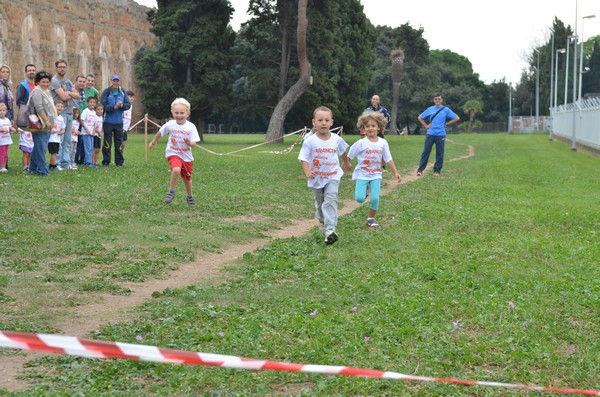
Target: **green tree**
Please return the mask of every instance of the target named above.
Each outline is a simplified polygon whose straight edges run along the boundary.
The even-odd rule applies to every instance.
[[[189,100],[192,106],[192,118],[196,123],[200,132],[204,129],[204,120],[214,112],[228,107],[232,78],[230,67],[231,63],[230,51],[236,35],[228,24],[233,11],[228,0],[157,0],[158,9],[147,12],[152,25],[151,30],[158,38],[158,44],[154,49],[144,48],[137,56],[136,72],[139,87],[144,91],[144,104],[148,111],[160,118],[168,117],[170,113],[170,102],[177,97],[184,97]]]
[[[374,35],[373,30],[358,0],[315,0],[310,2],[306,12],[309,22],[307,33],[307,55],[311,62],[312,83],[286,114],[284,126],[289,129],[309,125],[313,109],[321,104],[332,108],[336,124],[353,129],[357,117],[364,107],[359,98],[363,97],[368,83],[371,62],[374,56],[373,49]],[[297,20],[297,11],[289,15],[282,9],[297,2],[289,0],[256,0],[251,2],[250,8],[253,18],[244,24],[236,41],[236,57],[239,61],[233,69],[237,79],[233,86],[235,100],[232,112],[251,124],[256,131],[265,129],[275,106],[281,98],[281,87],[288,89],[301,76],[297,55],[297,36],[295,30],[286,28],[286,17],[294,25]]]
[[[462,108],[463,112],[468,116],[469,120],[467,132],[472,132],[475,123],[475,119],[476,115],[483,113],[483,104],[478,100],[471,99],[466,101]]]
[[[311,69],[307,54],[306,38],[308,25],[307,14],[307,0],[298,0],[297,27],[297,46],[300,75],[296,83],[292,85],[282,98],[278,102],[271,116],[265,139],[268,141],[274,141],[282,138],[285,120],[287,114],[294,105],[297,100],[302,96],[309,86],[311,82]],[[281,68],[285,67],[282,62]]]
[[[593,43],[593,47],[589,48],[586,46],[587,57],[584,52],[584,67],[587,66],[591,70],[583,75],[582,88],[582,94],[584,95],[590,93],[600,94],[600,36],[595,36],[594,38],[590,38],[585,44],[589,44],[591,40]]]
[[[393,102],[392,65],[389,60],[390,52],[396,48],[402,48],[405,54],[400,85],[396,127],[410,127],[416,123],[417,117],[423,109],[424,104],[429,103],[438,81],[438,76],[430,69],[429,58],[429,45],[423,37],[423,28],[415,29],[407,23],[395,28],[387,26],[377,26],[375,30],[377,35],[376,41],[376,53],[371,66],[371,74],[367,91],[362,96],[363,108],[370,103],[371,96],[375,94],[379,95],[383,106],[389,107]]]

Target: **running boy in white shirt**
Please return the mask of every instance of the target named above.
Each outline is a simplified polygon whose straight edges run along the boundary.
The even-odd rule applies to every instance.
[[[308,187],[312,189],[314,195],[317,220],[325,226],[325,244],[330,245],[339,240],[336,232],[337,220],[338,188],[344,170],[349,171],[352,167],[347,155],[348,144],[339,136],[330,132],[333,122],[332,112],[328,107],[320,106],[313,113],[313,127],[316,131],[314,135],[304,141],[298,158],[301,163],[304,173],[308,180]],[[340,169],[339,157],[344,161]]]
[[[166,150],[166,154],[171,170],[171,174],[169,190],[164,201],[168,204],[172,202],[175,196],[177,180],[182,178],[187,194],[187,202],[189,206],[194,207],[195,201],[192,190],[192,177],[194,161],[192,153],[192,149],[200,139],[196,126],[186,119],[189,117],[191,106],[189,102],[183,98],[176,98],[171,105],[171,110],[172,114],[175,119],[169,121],[161,127],[149,145],[150,149],[154,149],[158,140],[165,135],[169,135]]]
[[[349,159],[357,158],[358,162],[353,173],[352,179],[356,180],[355,195],[355,200],[360,203],[365,202],[367,195],[367,187],[369,188],[371,197],[369,215],[367,219],[367,226],[378,229],[379,225],[374,217],[378,209],[382,176],[382,167],[384,163],[388,165],[392,171],[396,180],[400,183],[401,177],[396,168],[391,155],[387,141],[377,135],[383,132],[387,124],[387,120],[383,114],[378,112],[365,112],[358,118],[357,127],[360,131],[365,131],[366,138],[359,140],[352,145],[348,155]]]

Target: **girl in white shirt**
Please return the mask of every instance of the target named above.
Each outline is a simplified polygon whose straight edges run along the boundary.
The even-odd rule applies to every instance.
[[[378,112],[367,112],[360,116],[357,123],[357,127],[366,133],[366,138],[361,139],[352,145],[347,156],[351,159],[357,158],[358,162],[353,173],[352,179],[356,180],[355,195],[356,202],[362,203],[366,200],[367,194],[367,188],[369,188],[371,197],[369,214],[366,224],[372,228],[378,228],[379,224],[375,219],[375,215],[378,209],[380,194],[382,175],[382,162],[388,165],[394,174],[395,179],[400,183],[401,177],[396,168],[391,155],[387,141],[385,139],[378,137],[378,133],[383,132],[387,124],[387,120],[383,114]]]
[[[6,167],[7,164],[9,144],[10,146],[13,142],[10,134],[13,129],[11,125],[11,122],[6,116],[8,109],[4,103],[0,103],[0,172],[7,172],[8,170]]]

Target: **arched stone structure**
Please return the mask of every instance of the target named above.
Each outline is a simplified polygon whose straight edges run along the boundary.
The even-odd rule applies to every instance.
[[[33,15],[29,14],[22,20],[21,31],[22,57],[25,64],[34,64],[41,70],[43,67],[40,57],[40,39],[38,27],[36,23],[34,23]]]
[[[67,44],[65,32],[64,28],[61,25],[55,24],[53,28],[52,42],[53,44],[52,48],[53,48],[55,52],[55,57],[54,55],[55,60],[62,59],[67,59]]]
[[[110,62],[111,54],[112,53],[110,40],[104,35],[100,41],[98,54],[100,61],[100,70],[99,77],[101,78],[96,77],[96,85],[100,91],[110,85],[110,79],[112,75]]]
[[[91,72],[90,64],[92,53],[87,33],[84,31],[80,31],[77,38],[76,51],[77,63],[79,74],[86,76]]]
[[[133,68],[132,55],[129,43],[126,39],[122,39],[120,45],[118,64],[118,68],[121,72],[121,81],[122,87],[129,88],[133,80],[134,73]]]

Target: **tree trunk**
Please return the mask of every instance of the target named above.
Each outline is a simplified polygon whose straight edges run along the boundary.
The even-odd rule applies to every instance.
[[[200,142],[203,143],[204,141],[203,132],[205,128],[205,124],[202,118],[198,118],[198,119],[195,124],[197,126],[198,134],[199,132]]]
[[[278,100],[280,100],[284,97],[285,93],[285,86],[286,88],[290,59],[290,51],[289,39],[290,11],[289,7],[288,2],[284,2],[283,6],[282,37],[281,55],[280,66],[280,80],[279,87]]]
[[[307,0],[298,0],[298,26],[297,30],[298,50],[298,55],[300,71],[300,76],[298,80],[287,92],[283,98],[279,101],[272,114],[267,131],[265,141],[270,142],[282,142],[285,118],[295,103],[304,93],[311,83],[310,68],[310,64],[307,57],[306,48],[306,37],[308,21],[307,20]]]
[[[400,85],[403,69],[403,64],[405,57],[404,53],[402,49],[396,49],[391,51],[390,55],[392,62],[392,94],[393,98],[392,107],[390,129],[390,133],[398,133],[396,128],[397,124],[397,117],[399,97]]]

